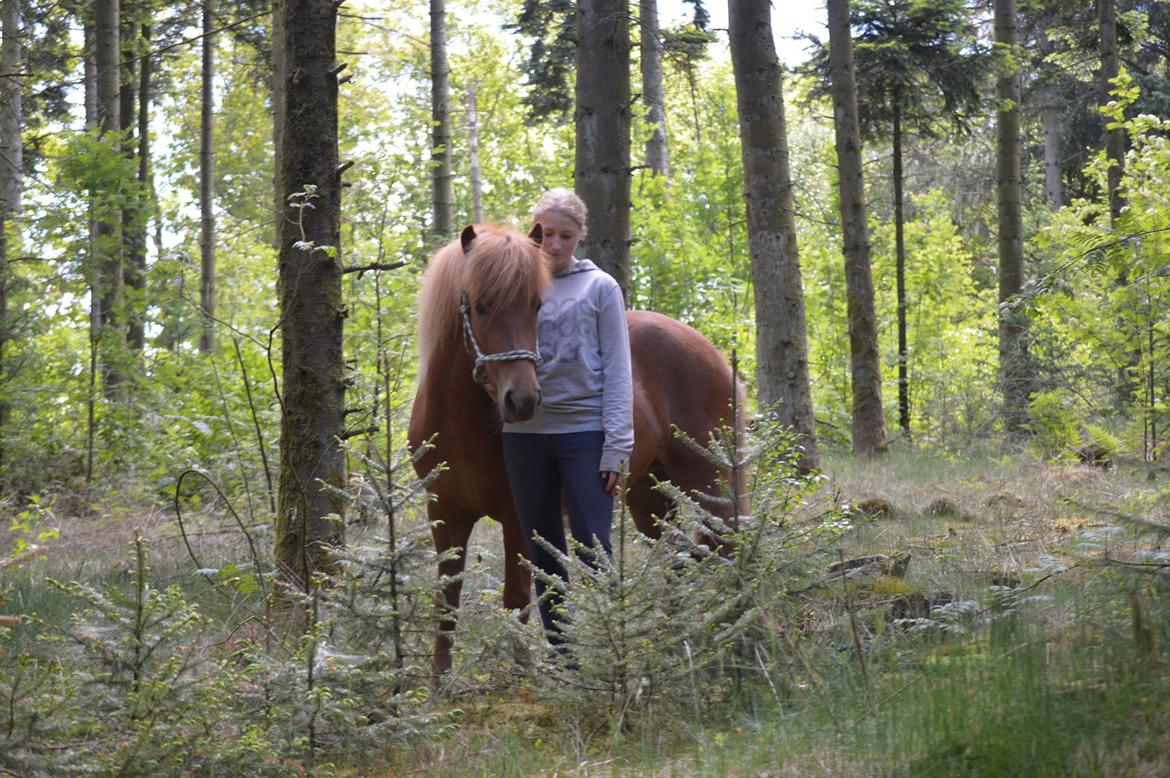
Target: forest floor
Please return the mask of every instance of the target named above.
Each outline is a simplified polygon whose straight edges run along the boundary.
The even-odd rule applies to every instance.
[[[443,741],[397,754],[387,774],[462,775],[856,776],[861,775],[1170,775],[1170,739],[1161,723],[1170,712],[1170,699],[1150,705],[1150,689],[1170,691],[1165,665],[1136,686],[1103,687],[1099,678],[1071,677],[1062,663],[1083,666],[1082,646],[1105,653],[1104,641],[1114,640],[1122,654],[1133,654],[1126,600],[1097,592],[1105,558],[1119,564],[1138,563],[1151,546],[1121,520],[1131,516],[1168,526],[1165,475],[1153,480],[1138,462],[1106,468],[1040,462],[1029,456],[943,456],[924,451],[904,451],[864,463],[844,456],[827,459],[825,490],[865,514],[840,551],[843,560],[880,556],[878,573],[830,594],[837,606],[825,610],[827,620],[855,618],[868,639],[890,630],[893,617],[926,617],[937,604],[985,601],[998,587],[1033,601],[1028,618],[1036,622],[1042,659],[1052,677],[1034,689],[1018,682],[1031,671],[1023,660],[997,660],[1000,671],[964,664],[941,684],[926,669],[953,660],[957,649],[907,644],[905,670],[869,679],[865,690],[846,682],[831,701],[808,698],[771,708],[739,707],[712,721],[673,721],[600,744],[565,728],[545,703],[522,690],[473,709],[456,731]],[[1153,605],[1158,653],[1164,658],[1170,630],[1164,587]],[[964,722],[948,735],[934,731],[933,715],[967,704]],[[1038,722],[1003,709],[1032,704],[1031,694],[1049,699],[1036,707]],[[1097,689],[1101,698],[1071,699],[1069,688]],[[1109,623],[1088,632],[1077,624],[1099,616]],[[1032,738],[1051,739],[1051,749],[1035,752]],[[1079,610],[1091,597],[1094,604],[1089,617]],[[947,690],[970,684],[952,700]],[[1066,728],[1044,722],[1064,717]],[[1127,585],[1157,598],[1140,583]]]
[[[945,456],[922,450],[903,450],[873,461],[827,456],[821,497],[853,506],[857,528],[846,536],[837,552],[843,562],[874,557],[871,570],[823,593],[817,628],[886,647],[862,662],[848,645],[823,665],[840,667],[840,675],[761,703],[759,697],[707,707],[713,716],[669,720],[616,733],[586,734],[569,726],[557,710],[522,683],[495,689],[481,698],[466,692],[438,705],[463,711],[456,724],[440,737],[373,756],[354,754],[346,775],[634,775],[839,776],[848,775],[1170,775],[1170,685],[1166,657],[1170,624],[1163,563],[1152,577],[1127,577],[1124,565],[1143,565],[1158,543],[1134,528],[1131,518],[1167,528],[1167,477],[1136,463],[1104,468],[1040,462],[1026,454]],[[61,579],[101,578],[127,558],[135,533],[150,538],[153,567],[174,580],[190,574],[192,554],[200,564],[240,542],[230,517],[183,535],[166,506],[144,510],[108,494],[52,512],[59,537],[46,545],[43,566]],[[997,591],[1012,592],[1036,629],[1009,650],[998,654],[987,634],[923,643],[901,636],[894,619],[927,619],[939,605],[993,600]],[[468,591],[492,589],[499,585],[502,550],[497,525],[481,521],[471,540]],[[1144,647],[1133,620],[1139,604],[1145,611],[1150,644]],[[0,547],[8,547],[10,529],[0,526]],[[1029,659],[1038,648],[1039,677]],[[1142,671],[1115,670],[1145,663]]]

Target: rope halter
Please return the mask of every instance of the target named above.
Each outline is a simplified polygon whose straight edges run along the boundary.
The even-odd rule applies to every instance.
[[[475,362],[472,372],[473,380],[481,386],[487,386],[488,380],[485,369],[485,364],[489,362],[496,362],[526,360],[533,362],[534,367],[542,364],[542,359],[539,354],[539,343],[535,351],[519,349],[491,354],[484,354],[479,345],[472,328],[470,316],[470,305],[468,293],[464,291],[461,297],[459,308],[462,316],[465,343],[475,356]]]

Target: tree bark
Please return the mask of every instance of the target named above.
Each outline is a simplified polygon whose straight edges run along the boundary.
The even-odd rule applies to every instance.
[[[83,65],[85,125],[87,129],[98,127],[97,94],[96,41],[95,25],[87,21],[83,27]]]
[[[136,122],[137,148],[130,153],[136,158],[138,187],[133,208],[128,210],[130,218],[124,220],[124,229],[127,235],[127,253],[124,271],[125,283],[130,299],[127,339],[131,351],[140,358],[145,348],[145,324],[146,304],[145,295],[147,231],[151,213],[149,113],[150,109],[152,68],[150,56],[144,55],[150,46],[150,25],[145,23],[138,25],[139,44],[133,55],[142,55],[138,63],[137,82],[137,103],[134,118]],[[132,91],[130,85],[123,82],[124,91]],[[151,13],[148,7],[143,13]]]
[[[830,66],[842,225],[851,357],[852,421],[853,452],[860,455],[886,451],[887,445],[882,396],[881,362],[878,344],[862,164],[860,129],[858,116],[850,21],[849,0],[827,0],[830,43]]]
[[[1049,207],[1053,210],[1059,210],[1064,204],[1062,172],[1062,140],[1064,117],[1056,69],[1046,64],[1041,66],[1039,77],[1041,84],[1038,91],[1044,138],[1045,194]],[[1040,20],[1040,29],[1037,36],[1037,44],[1040,55],[1046,58],[1055,51],[1055,46],[1047,32],[1053,23],[1053,14],[1047,14]]]
[[[483,206],[482,199],[481,174],[478,153],[478,143],[477,102],[474,82],[468,86],[468,135],[470,174],[472,195],[473,215],[474,222],[478,224],[483,222]]]
[[[280,221],[279,287],[282,342],[282,391],[281,458],[275,556],[282,573],[304,586],[313,572],[330,567],[330,549],[344,544],[344,503],[337,493],[345,482],[345,455],[339,441],[344,431],[344,389],[342,269],[340,249],[340,174],[338,162],[338,88],[335,52],[337,5],[333,0],[285,0],[281,7],[286,78],[283,85],[285,126],[282,135],[282,201],[305,205],[308,199],[314,207],[288,208],[289,217]]]
[[[97,356],[99,336],[101,331],[99,231],[95,217],[94,198],[90,195],[87,214],[88,240],[85,276],[90,295],[89,326],[89,359],[86,398],[87,419],[86,436],[86,485],[92,483],[93,476],[96,405],[97,395],[97,375],[100,369]],[[87,132],[94,132],[99,126],[97,103],[96,26],[87,20],[83,26],[83,66],[85,126]]]
[[[128,156],[132,155],[136,148],[132,131],[136,126],[136,101],[137,95],[134,87],[137,75],[136,42],[136,26],[132,20],[138,10],[133,0],[120,0],[119,15],[119,88],[118,93],[119,115],[119,128],[123,131],[123,151]]]
[[[125,378],[121,363],[124,357],[126,339],[122,323],[122,306],[124,281],[122,259],[121,213],[113,204],[106,204],[97,215],[96,243],[97,263],[97,290],[100,328],[99,339],[102,358],[102,388],[106,398],[117,399],[122,397]],[[120,128],[120,78],[120,0],[95,0],[95,41],[96,101],[98,125],[107,142],[117,145]],[[111,187],[116,187],[118,182],[110,182]]]
[[[900,106],[900,96],[895,95],[892,122],[892,165],[895,231],[897,322],[898,348],[898,391],[899,425],[908,440],[911,435],[907,329],[907,304],[905,270],[906,259],[904,234],[903,149],[902,118]]]
[[[445,244],[451,235],[452,179],[450,146],[451,140],[449,77],[444,0],[430,0],[430,54],[432,98],[431,105],[432,140],[432,233],[436,244]]]
[[[1120,62],[1117,45],[1117,34],[1116,11],[1114,0],[1097,0],[1101,56],[1101,84],[1103,105],[1112,100],[1110,92],[1114,87],[1111,81],[1119,76]],[[1125,144],[1125,130],[1121,127],[1106,130],[1106,156],[1109,163],[1107,177],[1111,226],[1115,227],[1126,202],[1121,186],[1124,170]]]
[[[140,280],[136,274],[136,260],[145,250],[145,236],[143,216],[145,205],[138,190],[133,190],[121,211],[123,298],[124,311],[122,317],[126,331],[126,341],[130,354],[137,356],[141,353],[144,334],[142,305],[136,290]],[[137,58],[141,48],[138,39],[140,28],[137,17],[145,12],[144,5],[133,0],[121,0],[119,27],[120,49],[119,126],[122,131],[122,151],[128,159],[135,159],[138,148],[135,137],[140,108],[138,104],[139,70]]]
[[[10,77],[0,81],[0,376],[11,376],[11,369],[8,363],[9,345],[12,339],[9,306],[9,294],[12,282],[9,234],[19,235],[19,215],[21,210],[23,186],[22,173],[23,146],[22,131],[23,115],[19,78]],[[23,65],[21,0],[3,0],[0,4],[0,71],[10,74],[21,72]],[[8,431],[11,421],[11,407],[6,386],[0,386],[0,469],[8,464]]]
[[[1047,201],[1051,210],[1059,210],[1064,204],[1064,196],[1061,159],[1063,155],[1062,146],[1062,139],[1064,116],[1059,95],[1054,87],[1048,87],[1041,92],[1040,98],[1042,102],[1040,107],[1044,133],[1045,191]]]
[[[1097,0],[1101,60],[1100,83],[1102,104],[1106,105],[1113,99],[1110,93],[1114,86],[1112,82],[1121,73],[1117,39],[1116,9],[1114,0]],[[1108,164],[1107,173],[1108,198],[1111,229],[1116,233],[1119,228],[1119,222],[1126,200],[1122,187],[1124,172],[1126,137],[1125,128],[1119,127],[1105,130],[1105,147]],[[1124,412],[1135,402],[1138,388],[1138,374],[1141,357],[1140,335],[1123,321],[1118,321],[1119,331],[1137,336],[1124,344],[1124,363],[1118,368],[1115,395],[1118,409]],[[1127,266],[1122,262],[1117,273],[1116,282],[1119,287],[1129,285]]]
[[[1027,346],[1027,320],[1022,307],[1010,304],[1022,288],[1024,278],[1021,198],[1020,123],[1020,86],[1016,66],[1002,65],[996,81],[997,108],[997,193],[999,276],[999,342],[1000,376],[1004,401],[1004,424],[1009,434],[1018,435],[1025,432],[1028,419],[1027,405],[1032,384],[1030,362]],[[994,32],[996,45],[1011,54],[1010,62],[1018,56],[1018,14],[1016,0],[994,0]]]
[[[624,295],[628,296],[630,227],[630,97],[628,0],[578,0],[576,26],[578,46],[577,55],[575,126],[576,133],[575,188],[587,206],[590,218],[589,231],[582,242],[584,251],[600,267],[616,279]]]
[[[645,142],[646,166],[656,174],[669,176],[669,162],[662,61],[663,44],[660,32],[657,0],[639,0],[639,13],[641,49],[642,98],[646,108],[646,120],[649,132]]]
[[[200,251],[201,255],[200,298],[202,325],[199,343],[200,353],[212,354],[215,342],[216,284],[216,224],[214,211],[215,157],[215,125],[214,106],[215,48],[213,0],[202,0],[202,22],[203,26],[202,53],[200,156]]]
[[[284,36],[283,28],[284,23],[280,0],[272,0],[271,9],[272,72],[270,97],[273,116],[273,217],[274,221],[273,246],[278,252],[280,247],[282,224],[285,218],[286,203],[284,199],[285,195],[281,179],[282,164],[282,152],[285,104],[284,106],[285,54],[282,41]]]
[[[133,323],[132,344],[139,353],[145,348],[145,333],[146,241],[147,230],[151,215],[155,215],[155,200],[151,169],[150,112],[153,73],[152,58],[147,56],[141,60],[139,76],[138,147],[138,177],[143,204],[138,227],[139,241],[135,255],[131,260],[133,276],[129,282],[139,297],[139,314]],[[151,27],[148,23],[141,28],[144,46],[149,48],[151,40]],[[157,249],[161,251],[162,245],[159,239]]]
[[[23,181],[23,145],[22,134],[23,112],[19,77],[0,78],[0,214],[11,217],[19,214],[22,207]],[[20,73],[23,67],[22,18],[21,0],[1,0],[0,5],[0,71],[9,74]]]
[[[782,69],[777,58],[771,23],[770,0],[731,0],[729,7],[729,35],[736,88],[756,317],[757,379],[759,406],[801,436],[802,466],[814,470],[818,465],[814,413],[809,384],[805,309],[796,235],[783,95]]]

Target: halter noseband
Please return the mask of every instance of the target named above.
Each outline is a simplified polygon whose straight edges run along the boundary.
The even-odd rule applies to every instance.
[[[485,369],[485,362],[529,360],[536,366],[542,365],[542,359],[539,354],[539,343],[536,351],[522,350],[514,350],[485,355],[482,351],[474,334],[470,318],[470,305],[468,293],[464,291],[461,296],[459,308],[462,316],[465,343],[475,356],[475,362],[472,372],[473,380],[481,386],[486,386],[488,381]]]

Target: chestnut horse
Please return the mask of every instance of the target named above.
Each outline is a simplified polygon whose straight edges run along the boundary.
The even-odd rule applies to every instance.
[[[505,556],[504,607],[523,609],[532,600],[532,576],[520,559],[528,556],[527,543],[515,510],[502,456],[501,419],[520,422],[531,418],[539,404],[537,318],[541,298],[551,280],[536,234],[530,237],[508,228],[469,225],[459,238],[437,252],[425,274],[419,298],[418,338],[420,353],[419,383],[409,426],[409,444],[414,451],[433,437],[434,445],[414,465],[421,477],[443,462],[447,466],[428,487],[435,497],[427,508],[437,552],[457,548],[457,557],[440,564],[440,575],[447,577],[432,667],[437,675],[451,668],[451,646],[465,560],[464,551],[474,525],[484,515],[496,519],[503,528]],[[654,538],[660,533],[653,516],[666,516],[672,507],[665,496],[653,489],[653,477],[699,495],[718,495],[719,470],[674,436],[674,425],[704,445],[713,431],[731,424],[731,400],[738,387],[727,361],[711,343],[694,329],[666,316],[649,312],[628,313],[632,362],[635,442],[630,464],[626,502],[638,529]],[[704,501],[705,507],[724,518],[732,514],[729,501]]]

